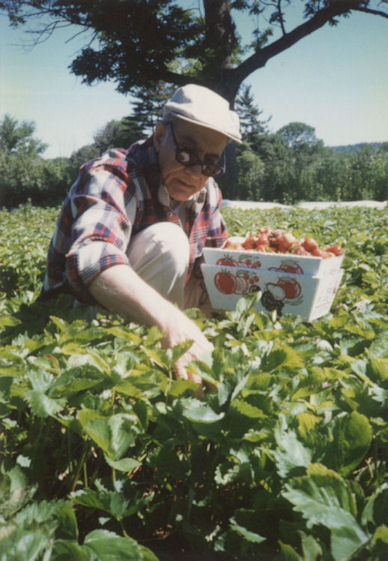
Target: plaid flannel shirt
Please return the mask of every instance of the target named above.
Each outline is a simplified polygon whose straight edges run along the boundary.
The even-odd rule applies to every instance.
[[[128,150],[120,149],[111,150],[81,167],[79,176],[71,188],[64,202],[56,223],[56,228],[48,250],[47,269],[40,298],[45,300],[62,292],[70,292],[81,302],[96,303],[88,290],[88,285],[103,270],[118,264],[130,265],[126,253],[132,235],[156,222],[169,221],[179,224],[187,234],[190,245],[190,259],[187,279],[192,272],[196,261],[201,255],[204,246],[220,247],[227,237],[226,225],[220,213],[221,193],[215,181],[211,178],[193,200],[185,204],[185,216],[183,223],[168,205],[163,204],[159,195],[160,187],[160,171],[151,136],[146,141],[133,144]]]

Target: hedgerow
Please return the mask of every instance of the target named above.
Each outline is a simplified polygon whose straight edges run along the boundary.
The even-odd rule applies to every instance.
[[[88,321],[88,308],[73,308],[67,295],[47,304],[36,301],[45,267],[45,257],[57,210],[30,207],[0,214],[0,560],[167,560],[188,558],[195,553],[207,559],[238,560],[382,560],[388,548],[387,420],[388,364],[386,211],[366,209],[240,211],[223,209],[231,235],[268,226],[293,230],[296,236],[313,235],[320,244],[340,243],[345,249],[345,275],[329,315],[310,323],[297,316],[270,316],[253,310],[255,294],[241,299],[235,312],[216,313],[208,320],[197,309],[188,312],[214,344],[215,352],[192,366],[214,389],[200,398],[192,381],[174,379],[173,363],[187,348],[186,344],[167,351],[161,345],[162,333],[116,317],[100,315]]]

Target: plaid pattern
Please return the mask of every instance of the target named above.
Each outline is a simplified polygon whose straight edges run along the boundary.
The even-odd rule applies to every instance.
[[[169,221],[180,224],[189,238],[190,248],[190,263],[187,279],[192,272],[196,261],[201,255],[204,246],[220,247],[227,236],[226,225],[220,213],[221,193],[212,177],[194,199],[186,204],[185,218],[182,223],[168,205],[162,203],[159,196],[160,184],[160,172],[151,137],[144,142],[135,143],[128,150],[120,149],[111,150],[81,167],[80,174],[68,193],[57,220],[55,231],[48,250],[47,269],[40,298],[45,300],[62,292],[72,293],[78,300],[87,303],[96,303],[86,287],[101,271],[117,264],[129,264],[126,252],[132,235],[156,222]]]

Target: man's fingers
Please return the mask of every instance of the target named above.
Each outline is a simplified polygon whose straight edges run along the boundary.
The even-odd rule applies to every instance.
[[[178,360],[175,364],[175,373],[177,378],[188,379],[188,374],[185,368],[178,363]]]
[[[177,378],[187,379],[191,380],[200,385],[202,384],[202,379],[188,370],[184,366],[176,364],[175,366],[175,370]]]
[[[175,364],[175,369],[177,378],[188,379],[193,381],[197,384],[201,386],[202,384],[202,379],[197,375],[191,372],[187,367],[191,360],[194,360],[194,357],[186,354],[181,357]]]

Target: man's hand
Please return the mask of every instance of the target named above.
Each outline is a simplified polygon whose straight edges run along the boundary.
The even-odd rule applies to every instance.
[[[175,365],[176,374],[178,378],[189,379],[201,385],[201,379],[196,375],[190,371],[189,362],[196,360],[201,360],[204,354],[207,354],[212,351],[214,347],[212,343],[204,336],[202,332],[194,322],[180,311],[180,317],[176,318],[176,322],[172,321],[164,329],[166,335],[164,344],[168,347],[173,347],[178,344],[188,340],[194,341],[192,345],[184,355],[178,359]]]
[[[126,265],[115,265],[101,272],[92,282],[89,287],[89,291],[98,302],[111,311],[148,326],[156,326],[165,333],[164,343],[166,347],[173,347],[178,344],[190,340],[192,344],[188,351],[176,362],[175,369],[178,378],[189,379],[201,385],[201,379],[189,370],[189,363],[194,360],[200,360],[203,355],[212,351],[214,347],[203,334],[196,324],[178,308],[162,296],[148,284],[132,269]]]

